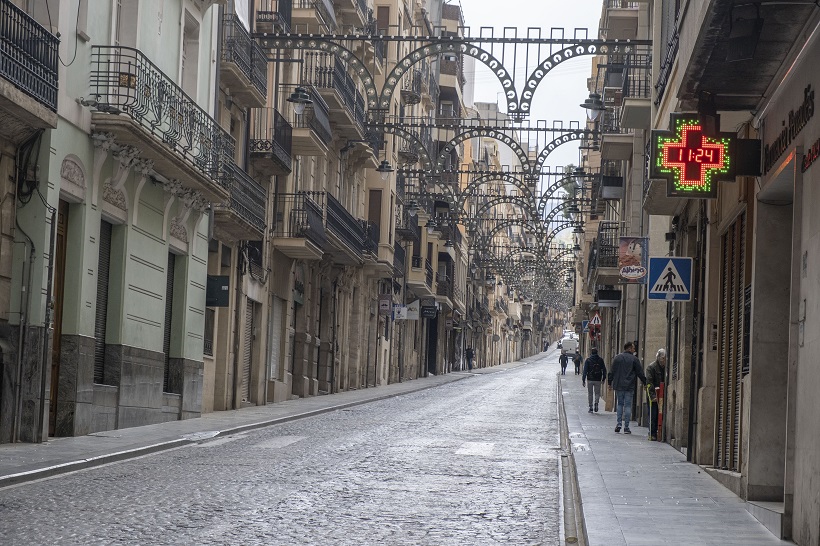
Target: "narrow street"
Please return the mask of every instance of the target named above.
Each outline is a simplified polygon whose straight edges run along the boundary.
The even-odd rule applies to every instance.
[[[13,487],[0,492],[0,534],[3,544],[347,544],[436,545],[497,544],[518,545],[556,544],[559,540],[559,423],[556,411],[557,354],[553,351],[550,356],[510,370],[479,374],[446,385],[264,429],[208,440],[171,451]]]

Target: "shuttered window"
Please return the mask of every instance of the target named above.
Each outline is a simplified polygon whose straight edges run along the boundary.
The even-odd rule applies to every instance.
[[[166,283],[165,317],[163,341],[163,350],[165,357],[163,392],[171,392],[169,383],[170,373],[170,353],[172,332],[174,275],[175,271],[175,255],[169,252],[167,258]]]
[[[269,358],[270,378],[272,380],[280,379],[280,373],[282,357],[282,352],[284,332],[283,328],[287,301],[274,295],[273,300],[271,319],[270,352]]]
[[[112,224],[103,220],[100,225],[98,266],[97,271],[97,295],[95,321],[94,367],[94,383],[105,384],[105,349],[107,314],[109,278],[111,251]]]
[[[746,248],[747,244],[746,231],[746,215],[742,214],[721,239],[721,255],[719,359],[718,406],[716,437],[716,467],[739,472],[740,466],[741,420],[742,396],[741,398],[741,385],[744,374],[744,351],[748,351],[748,346],[744,342],[744,332],[746,300],[749,296],[746,286]]]
[[[254,302],[251,300],[247,300],[245,315],[245,328],[243,338],[243,355],[241,377],[240,399],[245,402],[250,401],[250,386],[253,338],[254,326],[253,322],[254,314]]]

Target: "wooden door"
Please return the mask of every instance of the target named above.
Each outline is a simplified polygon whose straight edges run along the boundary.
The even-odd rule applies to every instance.
[[[49,411],[49,435],[54,436],[56,427],[56,410],[57,406],[61,347],[61,341],[65,271],[65,261],[69,206],[66,201],[60,200],[58,207],[55,248],[54,263],[54,287],[53,296],[54,300],[52,352],[51,359],[50,402]]]

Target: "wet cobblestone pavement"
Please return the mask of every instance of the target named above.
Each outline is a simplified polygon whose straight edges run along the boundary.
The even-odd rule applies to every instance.
[[[558,544],[559,533],[559,424],[556,412],[556,363],[552,357],[517,368],[473,377],[444,386],[258,430],[215,439],[176,450],[0,490],[0,544],[141,544],[494,545]]]

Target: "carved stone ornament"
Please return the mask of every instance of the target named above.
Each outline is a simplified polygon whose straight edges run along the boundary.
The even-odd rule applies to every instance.
[[[169,230],[171,235],[176,238],[185,242],[188,242],[187,229],[180,223],[179,218],[175,217],[171,219]]]
[[[86,185],[85,177],[81,168],[80,165],[71,159],[65,158],[62,163],[60,172],[62,179],[80,188],[85,189]]]
[[[119,190],[115,190],[109,183],[105,183],[103,189],[103,200],[124,211],[127,211],[126,201],[123,192]]]
[[[93,145],[105,151],[109,151],[115,143],[115,134],[108,132],[97,132],[92,134]]]
[[[207,209],[208,202],[199,191],[189,189],[185,189],[179,196],[185,207],[195,210],[201,213]]]

